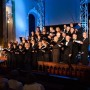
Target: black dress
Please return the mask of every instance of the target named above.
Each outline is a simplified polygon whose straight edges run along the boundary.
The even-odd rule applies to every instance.
[[[32,69],[36,69],[37,67],[37,45],[36,44],[32,46],[31,49],[31,53],[32,65]]]
[[[42,50],[42,46],[40,49],[38,46],[37,53],[37,61],[44,61],[43,53]]]
[[[23,47],[22,49],[18,49],[17,52],[18,52],[17,57],[17,67],[21,69],[23,69],[24,65],[24,55],[26,54],[23,54],[24,50]]]
[[[45,61],[50,61],[50,56],[49,58],[50,54],[49,46],[48,45],[46,46],[42,46],[43,59]]]

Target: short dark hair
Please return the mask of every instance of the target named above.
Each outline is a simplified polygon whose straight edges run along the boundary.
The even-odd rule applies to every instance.
[[[12,79],[16,79],[15,80],[19,77],[19,71],[17,70],[12,70],[10,74]]]
[[[36,82],[36,78],[34,74],[30,73],[29,73],[26,78],[26,84],[31,84],[35,82]]]

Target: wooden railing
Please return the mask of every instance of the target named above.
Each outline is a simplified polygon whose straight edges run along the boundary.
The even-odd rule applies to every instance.
[[[86,78],[90,77],[90,67],[89,66],[81,65],[70,65],[62,63],[46,62],[42,61],[38,61],[38,71],[41,72],[46,72],[50,74],[54,74],[66,76],[69,76],[81,78],[84,79],[82,78]]]
[[[86,79],[90,80],[90,66],[82,65],[76,65],[72,64],[70,65],[62,63],[47,62],[43,61],[38,61],[38,71],[41,72],[45,72],[50,74],[54,74],[66,76],[70,76],[79,78]],[[0,67],[7,67],[7,59],[4,57],[0,57],[0,61],[1,59],[0,63]]]
[[[3,61],[8,59],[5,57],[0,57],[0,60],[4,60]]]

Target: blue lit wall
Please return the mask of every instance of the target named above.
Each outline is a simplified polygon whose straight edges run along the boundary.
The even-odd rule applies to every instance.
[[[19,40],[19,37],[27,37],[28,35],[28,14],[29,10],[33,8],[33,4],[32,0],[15,0],[15,22],[16,36],[16,40]]]
[[[80,1],[78,0],[45,0],[45,25],[53,25],[62,24],[66,23],[75,22],[75,23],[80,21],[79,18],[80,20],[79,16],[80,18]],[[30,10],[31,9],[36,5],[33,1],[34,0],[15,0],[15,23],[16,35],[16,39],[19,40],[19,37],[27,37],[28,35],[28,13]]]
[[[67,24],[71,22],[74,22],[75,23],[80,21],[80,0],[46,0],[45,7],[46,5],[45,12],[46,12],[45,17],[46,21],[45,19],[45,24],[48,25],[52,25],[65,24],[66,23]]]

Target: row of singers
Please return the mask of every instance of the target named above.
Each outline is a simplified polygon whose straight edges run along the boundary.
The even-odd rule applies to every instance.
[[[66,37],[61,39],[63,40],[59,40],[59,39],[56,35],[53,40],[53,42],[52,40],[49,44],[45,39],[43,39],[37,43],[36,44],[35,40],[32,40],[31,43],[25,42],[25,45],[24,46],[21,44],[20,43],[18,47],[16,44],[13,44],[13,48],[12,48],[10,43],[9,42],[9,47],[7,51],[8,53],[9,51],[9,58],[7,59],[10,59],[10,55],[12,56],[10,61],[15,62],[13,61],[17,62],[15,61],[19,62],[18,64],[24,63],[22,64],[28,63],[26,64],[31,63],[31,65],[33,65],[37,63],[37,61],[42,61],[40,60],[47,61],[57,62],[72,63],[76,63],[74,64],[78,63],[78,61],[77,56],[80,51],[81,53],[81,60],[82,64],[87,65],[88,63],[88,58],[87,60],[88,54],[88,42],[87,33],[85,32],[84,31],[82,37],[83,35],[83,37],[81,41],[77,39],[77,34],[73,34],[73,35],[72,39],[69,35],[64,36]]]

